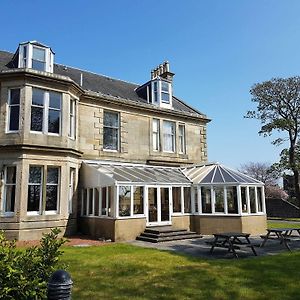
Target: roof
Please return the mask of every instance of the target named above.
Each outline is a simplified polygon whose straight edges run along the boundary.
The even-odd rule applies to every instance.
[[[87,91],[91,91],[118,98],[128,99],[129,100],[144,103],[152,106],[152,104],[148,104],[147,100],[139,96],[136,92],[136,89],[140,86],[137,84],[131,83],[86,71],[71,67],[59,64],[54,64],[54,74],[70,77],[76,84],[80,85],[82,76],[82,88]],[[198,117],[207,118],[206,115],[193,108],[185,103],[177,97],[173,96],[173,107],[175,111],[193,115]],[[14,56],[14,54],[9,52],[4,51],[0,51],[0,72],[13,68],[10,63]]]
[[[235,184],[233,185],[242,184],[250,185],[252,184],[259,185],[263,185],[263,183],[257,180],[238,171],[229,168],[217,163],[212,163],[210,164],[202,165],[198,166],[194,166],[182,169],[183,173],[190,179],[193,184],[223,184],[221,185],[228,184]]]
[[[179,168],[172,167],[154,166],[130,164],[98,162],[94,161],[95,162],[83,162],[83,176],[84,186],[87,187],[103,186],[115,184],[139,184],[156,185],[185,184],[190,185],[191,183],[187,177],[183,174]]]
[[[185,168],[174,167],[154,166],[125,163],[121,163],[101,161],[83,161],[83,179],[85,187],[108,186],[108,185],[121,184],[166,185],[189,185],[193,184],[208,185],[263,185],[263,183],[240,172],[231,169],[217,163],[213,163],[204,165],[195,165],[191,167]]]

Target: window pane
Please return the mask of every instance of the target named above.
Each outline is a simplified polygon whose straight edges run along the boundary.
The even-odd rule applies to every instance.
[[[33,48],[33,55],[32,53],[33,59],[43,61],[45,61],[45,50],[43,49],[38,48],[34,47]]]
[[[250,204],[250,209],[251,213],[256,213],[255,195],[255,188],[253,187],[249,187]]]
[[[234,186],[230,187],[226,187],[227,197],[228,214],[229,213],[238,213],[237,196],[237,188]]]
[[[158,221],[157,208],[157,188],[148,188],[148,214],[149,222],[156,222]]]
[[[32,186],[28,186],[28,198],[27,211],[39,211],[40,199],[40,195],[41,189],[40,185],[30,185]]]
[[[169,90],[169,83],[165,82],[166,81],[161,81],[161,87],[162,91],[167,92],[168,94]]]
[[[47,183],[58,184],[58,180],[59,168],[55,167],[48,167],[47,170]]]
[[[51,108],[55,108],[60,109],[61,107],[61,94],[56,92],[49,92],[49,107]]]
[[[9,125],[9,130],[19,130],[19,106],[11,106],[10,108]]]
[[[159,149],[159,120],[155,119],[153,119],[153,150],[154,150],[158,151]]]
[[[198,191],[197,187],[195,188],[194,189],[194,200],[195,212],[199,212],[198,207]]]
[[[212,212],[211,201],[211,188],[201,187],[201,191],[202,207],[202,213],[210,213]]]
[[[173,152],[175,149],[174,145],[175,143],[174,135],[175,133],[175,125],[173,122],[165,121],[163,123],[163,127],[164,145],[164,151],[169,151]]]
[[[111,127],[119,127],[118,117],[118,113],[108,112],[104,112],[104,126]]]
[[[119,216],[130,216],[131,198],[131,191],[130,186],[120,186],[119,189]]]
[[[56,185],[47,185],[46,190],[46,211],[56,211],[57,209],[58,191],[58,186]]]
[[[89,197],[89,210],[88,214],[91,215],[93,214],[93,189],[88,189]]]
[[[113,213],[112,204],[114,201],[114,191],[113,187],[109,186],[108,188],[107,186],[108,200],[108,216],[113,216]]]
[[[94,214],[95,216],[99,216],[99,191],[96,187],[94,190]]]
[[[60,125],[60,111],[54,110],[49,110],[48,121],[48,132],[55,133],[59,133]]]
[[[5,187],[5,208],[4,206],[5,212],[14,212],[15,200],[15,185],[10,185]]]
[[[108,128],[105,127],[104,129],[104,133],[103,144],[104,149],[113,150],[118,150],[118,129]]]
[[[184,213],[190,213],[191,211],[191,188],[189,187],[184,187]]]
[[[134,205],[133,209],[133,213],[136,214],[143,214],[144,212],[144,208],[143,210],[144,204],[144,198],[143,191],[143,187],[133,187],[133,205]]]
[[[32,91],[32,105],[36,105],[43,106],[44,104],[44,91],[40,89],[33,88]]]
[[[8,104],[20,104],[20,89],[11,89],[10,92],[10,103]]]
[[[248,212],[247,200],[246,191],[246,187],[241,187],[241,194],[242,208],[242,212],[244,213]]]
[[[214,187],[215,203],[215,212],[224,212],[224,188],[222,187]]]
[[[173,212],[181,212],[181,187],[174,187],[172,188],[173,204]]]
[[[29,174],[29,183],[39,183],[39,184],[41,183],[42,175],[41,167],[30,167]]]
[[[42,131],[43,129],[43,108],[35,107],[31,107],[31,130],[34,131]]]
[[[45,71],[45,62],[38,61],[36,60],[32,60],[32,69],[38,70],[41,71]]]
[[[167,93],[162,92],[161,94],[161,98],[163,102],[168,103],[169,103],[169,94]]]
[[[168,221],[170,220],[169,207],[169,188],[161,188],[161,221]]]
[[[102,200],[102,209],[101,213],[102,215],[106,215],[107,211],[106,198],[106,189],[104,186],[102,189],[102,196],[101,194]]]
[[[83,213],[81,214],[86,215],[87,215],[87,189],[83,189],[83,195],[82,193],[83,199],[82,203],[83,205],[82,211]]]
[[[16,182],[16,167],[12,166],[11,167],[7,167],[6,170],[7,171],[6,174],[6,183],[13,184],[17,183]]]
[[[262,200],[262,189],[261,187],[257,187],[257,194],[258,208],[258,212],[262,212],[263,211]]]

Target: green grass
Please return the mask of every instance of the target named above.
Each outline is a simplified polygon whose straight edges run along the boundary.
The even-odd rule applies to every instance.
[[[300,271],[300,252],[285,253],[273,256],[242,259],[210,260],[200,259],[159,250],[142,248],[124,244],[111,244],[101,247],[90,247],[84,248],[64,247],[63,261],[69,265],[69,271],[74,282],[73,293],[73,299],[181,299],[270,299],[300,299],[299,285]]]
[[[287,223],[283,222],[277,222],[276,220],[272,221],[268,220],[267,222],[268,226],[268,228],[285,228],[289,227],[300,228],[300,222]]]

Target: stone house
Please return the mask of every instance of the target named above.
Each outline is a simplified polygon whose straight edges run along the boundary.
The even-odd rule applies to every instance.
[[[173,95],[173,74],[167,61],[154,69],[148,82],[138,85],[54,63],[54,53],[51,48],[36,41],[20,43],[15,53],[0,51],[0,173],[1,180],[0,199],[0,229],[4,229],[7,236],[21,240],[37,239],[52,227],[60,227],[66,235],[80,231],[99,237],[109,238],[116,241],[133,239],[148,226],[172,225],[178,228],[191,229],[199,233],[210,233],[225,230],[259,233],[265,231],[266,221],[263,184],[235,171],[218,164],[207,164],[206,126],[210,119],[204,114],[193,108]]]

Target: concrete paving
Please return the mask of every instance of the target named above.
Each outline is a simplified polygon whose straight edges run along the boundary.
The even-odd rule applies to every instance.
[[[167,242],[156,243],[152,243],[140,241],[133,241],[129,242],[130,244],[142,247],[168,251],[173,251],[176,253],[189,255],[195,257],[210,259],[235,259],[232,253],[228,253],[227,249],[219,248],[215,248],[213,254],[210,254],[209,251],[211,246],[206,243],[208,241],[212,241],[214,236],[203,236],[203,238],[197,239],[184,240]],[[259,246],[263,240],[259,237],[250,237],[251,242],[255,247],[258,256],[273,255],[277,254],[281,252],[289,252],[287,248],[277,240],[268,240],[264,247],[260,248]],[[255,257],[251,249],[252,248],[244,248],[240,250],[235,250],[240,258],[246,258]],[[300,238],[298,239],[293,239],[289,244],[292,251],[300,250]]]

